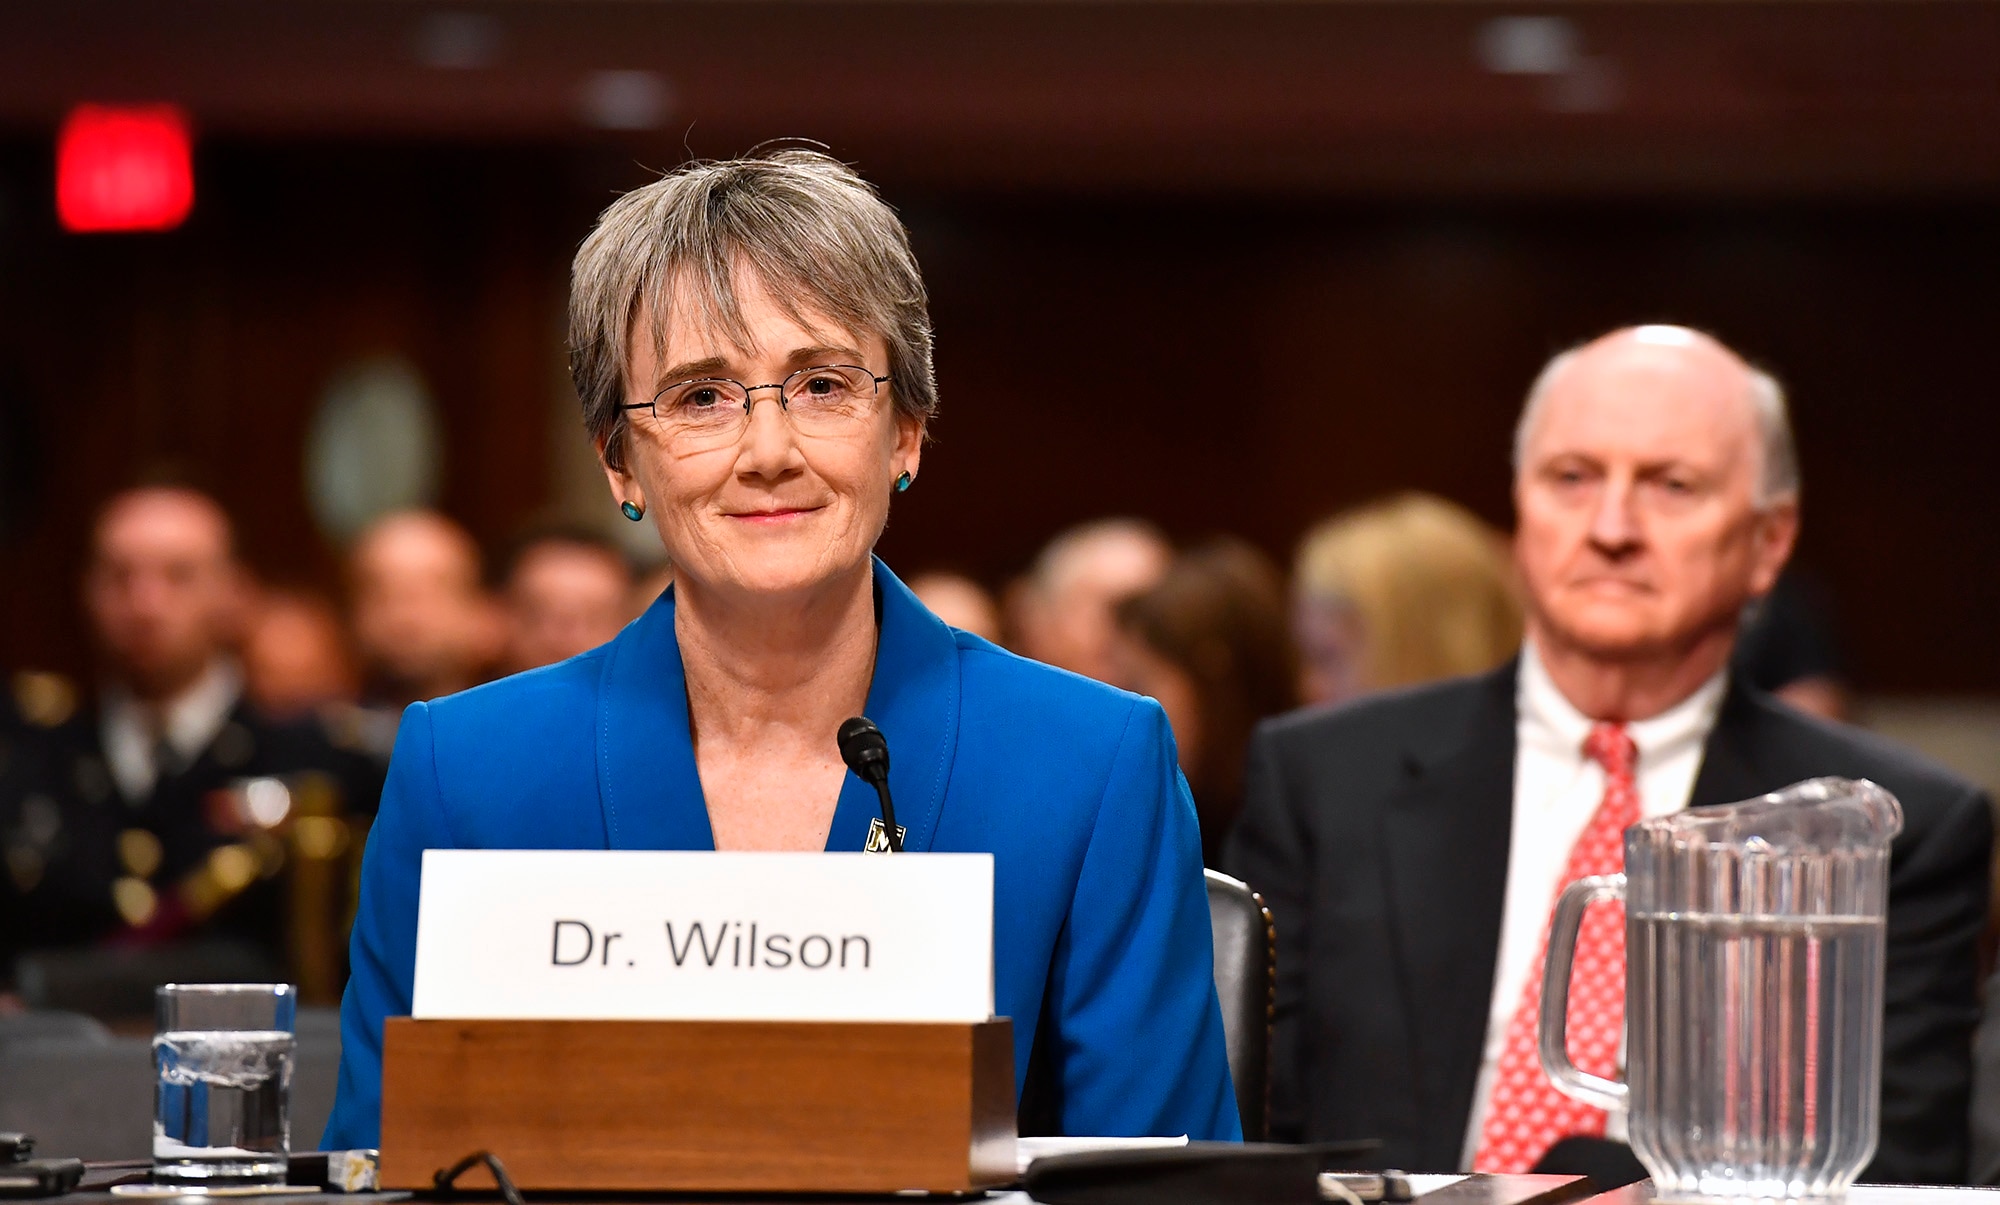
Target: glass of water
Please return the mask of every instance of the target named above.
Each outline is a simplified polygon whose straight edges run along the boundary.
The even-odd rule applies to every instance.
[[[152,1045],[156,1072],[156,1105],[153,1146],[154,1181],[192,1186],[280,1184],[285,1180],[289,1150],[289,1100],[295,1037],[296,987],[285,984],[165,984],[156,989],[157,1032]]]

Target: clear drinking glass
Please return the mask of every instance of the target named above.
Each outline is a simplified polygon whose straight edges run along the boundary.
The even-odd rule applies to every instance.
[[[1903,822],[1894,796],[1869,781],[1814,779],[1752,801],[1641,821],[1625,832],[1625,873],[1580,879],[1565,888],[1552,919],[1540,1017],[1540,1062],[1559,1090],[1599,1107],[1628,1109],[1628,1141],[1652,1178],[1657,1198],[1670,1201],[1833,1201],[1843,1196],[1873,1155],[1877,1139],[1889,845]],[[1582,1072],[1569,1059],[1564,1031],[1570,965],[1584,909],[1598,899],[1622,899],[1626,906],[1626,1083]]]
[[[154,1181],[192,1185],[283,1184],[289,1155],[289,1091],[292,1077],[297,988],[286,984],[167,984],[156,988],[157,1032],[152,1045],[156,1070],[156,1108],[153,1145]]]

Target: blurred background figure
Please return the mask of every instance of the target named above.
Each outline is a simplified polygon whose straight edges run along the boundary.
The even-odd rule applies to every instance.
[[[30,766],[27,754],[34,748],[31,729],[22,715],[11,691],[0,691],[0,827],[0,833],[20,827],[19,804],[30,788]],[[6,857],[15,841],[0,841],[0,932],[13,932],[21,927],[19,887]],[[23,1007],[17,995],[10,990],[11,975],[6,967],[0,967],[0,1017],[18,1011]],[[8,952],[0,949],[0,958]]]
[[[1292,605],[1292,628],[1300,653],[1299,693],[1305,703],[1338,703],[1370,691],[1483,672],[1514,656],[1521,642],[1523,616],[1504,537],[1460,506],[1430,494],[1407,492],[1342,513],[1309,531],[1297,553]]]
[[[163,741],[184,757],[197,751],[196,737],[208,735],[241,694],[240,672],[228,655],[244,616],[248,583],[235,558],[230,521],[211,499],[191,489],[142,488],[116,496],[98,516],[83,599],[107,677],[104,703],[115,729],[132,723],[150,738],[113,754],[112,773],[126,797],[143,796],[157,776],[153,761]]]
[[[1141,519],[1108,518],[1077,526],[1058,535],[1042,551],[1022,588],[1010,594],[1018,651],[1031,658],[1103,681],[1113,680],[1116,668],[1111,662],[1111,646],[1117,627],[1112,611],[1121,601],[1148,589],[1160,580],[1172,558],[1172,547],[1158,529]]]
[[[931,611],[950,626],[970,632],[996,644],[1002,643],[1002,622],[999,606],[987,590],[971,578],[952,572],[934,571],[920,574],[908,581],[910,589]]]
[[[499,655],[504,637],[500,620],[482,586],[481,556],[472,536],[452,520],[431,511],[403,511],[379,519],[358,537],[349,559],[354,633],[364,668],[364,701],[373,707],[398,710],[409,702],[434,698],[479,684]]]
[[[286,589],[266,589],[259,596],[246,623],[242,651],[246,690],[251,701],[269,716],[290,719],[313,715],[331,707],[356,703],[359,692],[359,674],[343,622],[331,602],[316,593]]]
[[[506,623],[507,642],[502,664],[503,673],[515,673],[559,662],[608,642],[637,612],[634,607],[635,578],[629,560],[607,540],[579,527],[534,531],[517,542],[503,573],[500,601]]]
[[[1222,538],[1174,559],[1157,584],[1117,604],[1109,657],[1112,683],[1156,699],[1166,711],[1199,815],[1206,863],[1213,866],[1242,803],[1246,747],[1257,722],[1295,707],[1296,661],[1286,627],[1284,588],[1280,574],[1268,558],[1243,541]]]
[[[1733,658],[1735,669],[1758,688],[1774,694],[1795,708],[1832,720],[1846,721],[1851,711],[1850,691],[1844,676],[1828,598],[1816,580],[1795,569],[1787,569],[1769,595],[1750,605]]]
[[[39,777],[22,795],[5,854],[19,918],[0,938],[0,964],[24,955],[13,972],[30,1003],[116,1015],[146,1015],[153,983],[173,979],[294,977],[309,994],[328,999],[339,989],[345,877],[332,866],[352,845],[341,817],[349,810],[373,811],[381,777],[364,761],[337,749],[318,725],[272,719],[246,697],[244,669],[232,651],[245,611],[246,575],[236,561],[231,523],[211,498],[187,488],[141,488],[112,498],[96,522],[83,592],[102,671],[96,697],[67,715],[41,714]]]

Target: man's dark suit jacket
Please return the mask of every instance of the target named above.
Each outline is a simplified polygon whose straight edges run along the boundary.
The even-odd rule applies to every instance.
[[[1250,752],[1246,808],[1229,845],[1226,867],[1264,895],[1275,916],[1279,945],[1272,1130],[1289,1140],[1380,1138],[1385,1165],[1426,1171],[1455,1169],[1461,1159],[1489,1016],[1508,865],[1516,742],[1516,666],[1491,673],[1281,717],[1260,728]],[[1707,743],[1691,806],[1736,802],[1815,776],[1873,779],[1899,797],[1906,820],[1892,853],[1880,1146],[1864,1180],[1959,1183],[1966,1173],[1971,1036],[1979,1015],[1975,945],[1986,917],[1991,822],[1988,801],[1977,788],[1878,737],[1804,716],[1740,682],[1732,682]]]

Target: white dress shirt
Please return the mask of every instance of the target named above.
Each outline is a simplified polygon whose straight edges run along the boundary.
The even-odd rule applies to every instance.
[[[162,743],[174,753],[182,768],[192,764],[218,736],[244,690],[241,671],[233,661],[218,658],[189,689],[160,708],[149,708],[120,686],[107,687],[103,693],[100,736],[108,770],[122,797],[130,804],[139,804],[149,798],[162,773],[156,758]]]
[[[1461,1167],[1470,1171],[1510,1021],[1531,974],[1539,974],[1538,959],[1572,848],[1601,803],[1605,783],[1603,768],[1582,750],[1594,722],[1576,708],[1551,680],[1531,641],[1522,650],[1517,691],[1517,742],[1510,847],[1502,925],[1486,1036]],[[1703,749],[1726,690],[1726,670],[1717,673],[1676,706],[1654,717],[1625,726],[1637,749],[1636,775],[1642,817],[1666,815],[1686,808],[1701,762]],[[1623,1116],[1614,1112],[1608,1119],[1607,1136],[1623,1138]]]

